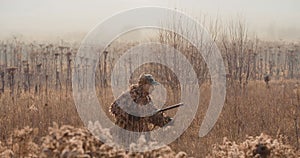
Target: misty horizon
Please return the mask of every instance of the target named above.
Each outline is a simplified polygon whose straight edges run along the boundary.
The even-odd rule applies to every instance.
[[[218,0],[209,1],[205,0],[196,1],[196,0],[177,1],[163,0],[124,0],[102,1],[93,0],[89,1],[76,0],[72,1],[68,0],[63,1],[53,0],[47,0],[42,2],[37,0],[20,1],[12,0],[2,0],[0,3],[0,18],[1,22],[0,29],[0,38],[4,39],[9,38],[13,35],[32,40],[63,39],[67,39],[79,41],[97,24],[110,16],[127,9],[144,6],[156,6],[174,8],[185,11],[190,15],[194,17],[198,17],[204,15],[212,19],[217,18],[225,22],[238,17],[242,17],[245,21],[250,33],[255,33],[259,38],[269,40],[287,40],[300,41],[300,23],[298,20],[300,16],[298,9],[300,5],[300,1],[294,0],[281,1],[279,0],[271,0],[259,1],[261,0],[246,1],[230,0],[225,2]]]

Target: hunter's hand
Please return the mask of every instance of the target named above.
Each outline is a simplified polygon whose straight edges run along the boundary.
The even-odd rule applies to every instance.
[[[174,119],[171,117],[167,116],[166,119],[167,120],[166,124],[169,126],[173,126],[174,124]]]

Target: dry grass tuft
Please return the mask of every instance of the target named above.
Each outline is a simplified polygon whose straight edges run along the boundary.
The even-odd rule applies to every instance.
[[[33,129],[28,127],[20,130],[15,130],[8,140],[5,145],[0,142],[0,157],[49,157],[72,158],[108,157],[155,157],[184,158],[188,155],[184,152],[175,153],[170,147],[166,146],[156,150],[140,153],[127,151],[118,149],[104,144],[91,134],[87,129],[83,128],[76,128],[72,126],[68,125],[64,125],[60,127],[57,123],[53,123],[53,126],[48,128],[48,134],[41,139],[41,144],[34,143],[37,133],[37,129]],[[107,133],[107,135],[110,135],[107,130],[102,128],[96,129],[99,125],[93,127],[93,130],[96,130],[102,133]],[[132,144],[132,146],[141,147],[144,143],[138,144]],[[141,140],[139,140],[139,142],[144,142]]]
[[[246,140],[240,143],[236,143],[235,141],[231,141],[225,137],[224,138],[222,143],[213,145],[212,151],[210,153],[207,157],[209,158],[214,157],[212,158],[219,157],[271,157],[275,157],[279,158],[284,157],[295,158],[300,156],[299,152],[297,153],[295,148],[290,145],[285,144],[287,138],[282,135],[281,135],[277,138],[274,139],[270,136],[262,133],[261,135],[255,137],[251,136],[247,136]]]

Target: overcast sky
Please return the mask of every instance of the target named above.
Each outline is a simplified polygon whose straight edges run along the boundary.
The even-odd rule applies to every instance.
[[[12,34],[22,34],[25,36],[36,35],[40,35],[56,37],[75,34],[85,34],[97,24],[114,13],[127,9],[143,6],[156,6],[178,8],[185,10],[189,14],[193,16],[197,16],[201,13],[210,16],[214,16],[218,15],[221,19],[225,19],[237,17],[237,15],[242,15],[246,20],[249,27],[257,33],[259,37],[273,39],[280,39],[278,38],[300,40],[300,0],[106,0],[108,1],[100,0],[0,0],[0,37],[5,37]]]

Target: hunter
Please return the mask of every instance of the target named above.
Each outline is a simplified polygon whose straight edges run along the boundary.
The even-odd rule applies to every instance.
[[[115,120],[115,124],[124,129],[137,132],[142,132],[151,131],[154,127],[159,126],[157,127],[162,127],[172,121],[172,118],[167,116],[162,112],[156,113],[157,109],[154,105],[151,99],[150,94],[154,90],[154,86],[159,85],[159,82],[155,81],[151,74],[142,74],[139,78],[138,83],[130,86],[130,89],[124,93],[115,100],[110,107],[110,112]],[[143,112],[149,113],[147,115],[143,114]]]

